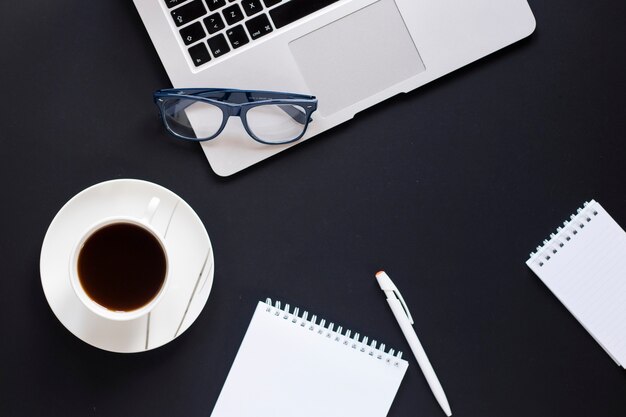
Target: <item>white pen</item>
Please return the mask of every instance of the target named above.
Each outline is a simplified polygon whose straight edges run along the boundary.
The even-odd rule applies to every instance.
[[[441,385],[433,369],[412,325],[414,323],[407,306],[402,296],[387,274],[383,271],[378,271],[376,275],[377,280],[381,288],[385,293],[387,297],[387,301],[403,333],[406,338],[413,353],[437,401],[447,416],[451,416],[451,410],[445,394]]]

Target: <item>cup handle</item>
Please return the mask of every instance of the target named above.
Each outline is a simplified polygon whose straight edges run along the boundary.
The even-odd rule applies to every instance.
[[[153,197],[150,201],[141,219],[141,221],[145,222],[146,224],[150,224],[152,221],[160,203],[160,199],[156,197]]]

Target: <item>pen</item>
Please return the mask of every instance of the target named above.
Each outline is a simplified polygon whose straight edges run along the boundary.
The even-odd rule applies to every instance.
[[[413,353],[437,401],[447,416],[451,416],[451,410],[445,394],[441,385],[433,369],[412,325],[414,323],[407,306],[402,296],[387,274],[383,271],[378,271],[376,275],[377,280],[381,288],[385,293],[387,297],[387,301],[403,333],[406,338]]]

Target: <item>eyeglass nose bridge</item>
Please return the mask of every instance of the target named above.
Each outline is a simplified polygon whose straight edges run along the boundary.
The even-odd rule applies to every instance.
[[[240,107],[242,106],[227,106],[226,109],[226,117],[228,118],[232,116],[233,116],[237,117],[241,115],[242,108]]]

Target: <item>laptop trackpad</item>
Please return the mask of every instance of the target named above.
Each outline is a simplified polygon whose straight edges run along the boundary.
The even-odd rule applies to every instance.
[[[290,49],[312,94],[319,98],[319,111],[322,115],[327,116],[426,70],[424,65],[400,14],[394,0],[381,0],[291,42]]]

